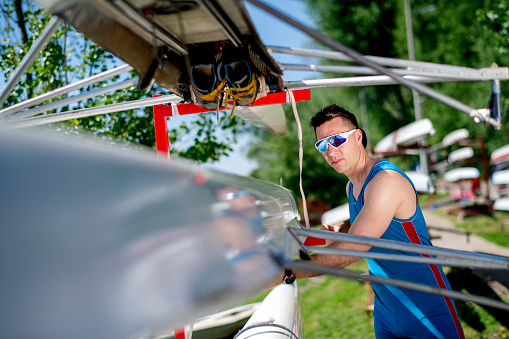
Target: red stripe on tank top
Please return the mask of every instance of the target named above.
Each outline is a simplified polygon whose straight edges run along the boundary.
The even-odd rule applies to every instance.
[[[457,313],[450,298],[444,296],[443,298],[447,305],[452,317],[454,322],[460,338],[463,339],[465,338]],[[403,228],[407,236],[411,243],[418,244],[422,244],[414,226],[412,222],[402,222]],[[428,264],[433,273],[437,283],[440,288],[447,289],[445,282],[437,266],[432,264]],[[431,257],[426,254],[421,254],[421,256],[426,257]]]

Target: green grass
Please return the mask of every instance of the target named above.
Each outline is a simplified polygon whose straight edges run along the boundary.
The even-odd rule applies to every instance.
[[[457,227],[464,229],[467,231],[477,235],[489,241],[505,247],[509,247],[509,225],[505,225],[502,229],[500,223],[504,220],[509,219],[509,214],[504,212],[494,212],[490,214],[468,217],[460,222],[456,222]]]
[[[483,308],[479,306],[474,304],[472,306],[480,317],[482,322],[486,327],[486,329],[480,333],[467,325],[462,321],[464,331],[466,339],[475,338],[509,338],[509,333],[508,329],[504,327],[487,312]]]
[[[497,211],[490,213],[465,217],[463,220],[459,221],[456,215],[446,213],[446,208],[432,211],[431,212],[449,220],[459,228],[478,236],[503,247],[509,247],[509,224],[501,226],[503,221],[509,219],[509,213]],[[420,205],[424,208],[436,200],[441,197],[432,198],[425,196],[419,196]]]
[[[373,317],[370,312],[366,312],[367,300],[366,283],[352,280],[332,277],[326,278],[316,278],[305,281],[299,282],[299,286],[304,338],[374,338]],[[361,262],[354,267],[349,268],[365,269],[365,263]]]

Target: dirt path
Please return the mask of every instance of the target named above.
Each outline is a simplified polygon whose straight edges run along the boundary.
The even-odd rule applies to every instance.
[[[454,224],[445,218],[438,216],[426,210],[422,211],[429,229],[429,234],[433,244],[435,246],[473,252],[478,252],[487,253],[509,257],[509,249],[505,247],[497,245],[482,238],[475,235],[466,235],[463,230],[456,228]],[[450,231],[444,231],[434,228],[442,228]]]

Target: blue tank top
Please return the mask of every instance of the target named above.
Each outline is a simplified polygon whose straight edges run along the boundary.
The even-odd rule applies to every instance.
[[[372,287],[375,294],[375,332],[390,331],[395,337],[412,338],[464,338],[460,322],[452,299],[436,295],[428,294],[406,289],[401,289],[394,286],[373,283]],[[369,268],[370,275],[409,281],[450,290],[450,286],[441,267],[436,265],[393,261],[366,258]],[[393,218],[381,238],[409,243],[420,244],[432,246],[429,237],[425,221],[418,202],[417,191],[416,196],[416,210],[412,217],[405,219]],[[364,205],[364,191],[371,179],[378,173],[385,170],[393,170],[404,176],[412,185],[415,192],[415,187],[412,182],[404,172],[389,161],[381,160],[372,167],[356,200],[353,194],[353,185],[350,181],[348,189],[349,200],[350,222],[353,223]],[[417,253],[373,247],[368,252],[396,254],[403,254],[411,256],[422,256]],[[383,328],[389,324],[389,329]],[[420,332],[423,327],[425,332]]]
[[[424,217],[417,200],[416,205],[416,210],[413,216],[408,219],[403,219],[393,218],[389,226],[381,238],[416,244],[431,245]],[[364,204],[364,192],[367,185],[374,176],[381,171],[388,170],[392,170],[396,171],[402,175],[411,183],[415,191],[415,186],[404,172],[391,162],[383,160],[376,163],[372,168],[365,181],[357,199],[354,198],[353,191],[353,185],[350,181],[348,192],[349,200],[350,221],[352,225]],[[426,266],[428,264],[418,264],[384,260],[367,259],[371,272],[377,275],[374,271],[375,262],[388,276],[395,276],[407,273]],[[416,253],[373,247],[368,251],[372,252],[398,254],[403,254],[415,256],[420,256],[420,254]],[[416,200],[418,198],[416,192]]]

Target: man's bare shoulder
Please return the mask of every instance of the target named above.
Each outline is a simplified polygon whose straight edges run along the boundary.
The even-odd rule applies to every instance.
[[[414,194],[413,188],[411,184],[403,175],[396,171],[392,170],[385,170],[381,171],[374,176],[369,183],[366,188],[366,193],[381,190],[390,194],[396,194],[401,195],[403,192],[403,195],[408,194]]]

